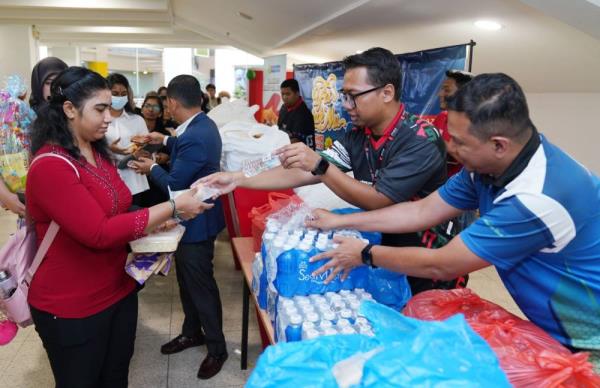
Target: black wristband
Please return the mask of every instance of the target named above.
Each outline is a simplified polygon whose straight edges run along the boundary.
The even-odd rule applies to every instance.
[[[311,174],[315,176],[320,176],[324,175],[329,167],[330,164],[328,160],[323,157],[322,156],[319,162],[315,168],[311,171]]]
[[[365,246],[361,252],[361,257],[363,264],[364,264],[373,268],[377,268],[377,266],[373,264],[373,259],[371,251],[372,247],[373,249],[373,244],[370,243]]]

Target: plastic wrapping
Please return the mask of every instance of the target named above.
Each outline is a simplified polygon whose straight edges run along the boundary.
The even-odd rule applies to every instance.
[[[173,259],[174,253],[169,253],[132,253],[128,258],[125,268],[126,273],[128,274],[140,284],[144,284],[152,275],[157,274],[167,275],[171,267]]]
[[[593,366],[588,360],[589,354],[584,352],[573,354],[555,339],[531,322],[522,319],[493,303],[482,299],[469,289],[457,289],[453,290],[432,290],[421,293],[410,300],[403,312],[407,316],[428,320],[444,319],[459,313],[463,314],[472,328],[485,339],[499,358],[500,364],[512,384],[516,387],[546,388],[555,387],[600,387],[600,377],[593,372]]]
[[[393,310],[372,302],[364,302],[361,306],[361,312],[375,328],[375,338],[357,334],[325,336],[310,340],[275,345],[267,348],[260,358],[247,383],[246,387],[361,387],[436,386],[503,387],[510,386],[504,374],[500,369],[495,355],[486,343],[470,329],[463,317],[456,317],[444,322],[424,322],[405,317]]]
[[[134,253],[141,253],[174,252],[177,248],[178,244],[182,237],[185,231],[185,227],[181,225],[178,225],[167,231],[154,233],[136,240],[129,242],[131,248]]]
[[[27,168],[29,161],[29,131],[35,115],[25,102],[17,98],[26,91],[23,81],[17,76],[9,76],[5,81],[5,88],[0,91],[0,172],[2,179],[11,192],[25,192]]]

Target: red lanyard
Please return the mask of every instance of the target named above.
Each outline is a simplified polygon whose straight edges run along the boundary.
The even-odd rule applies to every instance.
[[[375,184],[378,178],[379,172],[381,168],[383,161],[384,155],[388,145],[394,138],[398,130],[397,125],[392,131],[390,135],[386,138],[385,142],[381,148],[381,153],[380,151],[379,156],[375,161],[374,166],[371,161],[370,142],[371,138],[371,134],[367,134],[364,145],[365,156],[371,177],[372,183]]]

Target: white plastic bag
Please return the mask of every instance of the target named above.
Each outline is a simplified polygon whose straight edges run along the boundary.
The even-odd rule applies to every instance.
[[[233,121],[238,121],[250,123],[255,123],[257,122],[254,115],[259,109],[259,105],[254,105],[250,107],[247,105],[247,101],[241,99],[230,102],[223,103],[212,109],[208,114],[208,115],[215,123],[220,130],[225,125]]]
[[[290,143],[289,137],[285,132],[281,131],[275,126],[269,126],[262,124],[237,121],[232,121],[224,125],[220,130],[223,145],[222,166],[222,170],[227,171],[238,171],[242,169],[242,163],[246,160],[256,159],[262,157],[278,148]]]
[[[318,183],[318,184],[303,186],[295,188],[294,189],[295,194],[303,200],[308,205],[312,208],[321,208],[329,210],[341,208],[356,207],[339,197],[323,183]],[[346,174],[353,177],[352,171]]]

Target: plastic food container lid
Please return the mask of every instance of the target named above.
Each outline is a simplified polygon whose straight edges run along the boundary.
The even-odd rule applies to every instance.
[[[129,242],[130,245],[133,252],[140,253],[169,252],[174,252],[177,248],[178,244],[182,237],[185,231],[185,227],[181,225],[178,225],[170,230],[162,232],[154,233],[136,240]]]

